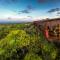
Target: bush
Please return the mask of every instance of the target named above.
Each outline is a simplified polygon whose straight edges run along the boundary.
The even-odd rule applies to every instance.
[[[28,55],[27,53],[24,59],[25,60],[42,60],[42,58],[36,54],[32,53],[28,53]]]

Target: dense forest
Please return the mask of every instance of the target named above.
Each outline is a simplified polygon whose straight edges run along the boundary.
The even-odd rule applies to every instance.
[[[59,49],[60,48],[56,48],[58,47],[52,42],[48,42],[45,38],[42,32],[40,30],[37,34],[37,30],[36,25],[35,27],[33,23],[23,23],[19,24],[0,24],[0,60],[60,60],[59,52],[60,54]]]

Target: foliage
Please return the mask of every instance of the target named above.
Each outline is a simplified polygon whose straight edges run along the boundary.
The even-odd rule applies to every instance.
[[[10,32],[5,38],[0,41],[0,55],[3,55],[7,57],[12,55],[13,52],[17,52],[16,51],[17,48],[21,48],[25,46],[29,45],[29,35],[27,35],[25,31],[21,30],[14,30]],[[24,34],[24,35],[23,36],[23,34]]]
[[[47,41],[44,36],[42,32],[40,31],[38,31],[37,33],[36,28],[32,23],[23,23],[21,24],[11,24],[7,25],[9,24],[4,25],[0,25],[0,60],[58,60],[56,59],[57,55],[57,50],[56,46],[52,43]]]
[[[24,60],[41,60],[43,59],[39,56],[33,53],[29,53],[25,56]]]

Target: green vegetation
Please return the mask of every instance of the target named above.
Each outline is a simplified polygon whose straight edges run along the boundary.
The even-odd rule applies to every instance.
[[[58,53],[57,49],[58,50],[54,44],[47,41],[43,35],[42,32],[38,32],[38,33],[37,35],[36,28],[32,23],[24,23],[22,24],[7,24],[3,25],[5,24],[0,25],[0,60],[57,60]]]

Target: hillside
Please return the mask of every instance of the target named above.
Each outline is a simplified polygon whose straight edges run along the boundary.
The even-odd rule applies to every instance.
[[[41,31],[37,31],[37,27],[32,23],[23,23],[19,24],[0,24],[0,60],[9,60],[7,59],[12,60],[59,60],[60,58],[58,55],[58,53],[59,53],[57,48],[54,43],[48,42],[45,38],[42,32]]]

